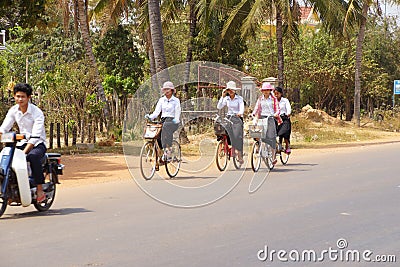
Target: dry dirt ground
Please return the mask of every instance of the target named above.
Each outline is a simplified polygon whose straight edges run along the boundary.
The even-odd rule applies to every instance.
[[[60,181],[63,186],[78,186],[93,183],[102,183],[114,181],[131,179],[131,177],[126,164],[124,155],[120,154],[83,154],[81,155],[63,155],[61,161],[65,165],[64,174],[60,177]]]

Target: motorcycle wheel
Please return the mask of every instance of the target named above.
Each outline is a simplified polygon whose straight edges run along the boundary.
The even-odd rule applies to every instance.
[[[8,198],[6,193],[4,193],[4,194],[0,196],[0,218],[3,215],[7,207],[8,203]],[[3,175],[0,175],[0,188],[2,185],[2,181],[3,183],[4,179]]]
[[[34,206],[37,210],[41,212],[43,211],[47,211],[52,205],[54,201],[56,192],[56,187],[57,175],[56,166],[53,165],[51,168],[51,176],[46,167],[44,173],[45,179],[45,183],[43,186],[45,187],[46,185],[47,189],[44,188],[45,193],[46,195],[46,200],[42,202],[38,203],[34,199]]]

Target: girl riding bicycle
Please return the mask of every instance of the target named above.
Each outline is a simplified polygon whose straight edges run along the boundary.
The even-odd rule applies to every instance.
[[[287,98],[283,97],[283,89],[280,87],[276,87],[274,91],[274,95],[275,95],[279,103],[280,113],[280,118],[281,116],[283,123],[278,126],[277,130],[277,134],[279,137],[279,141],[281,144],[284,138],[285,144],[285,151],[286,155],[291,153],[290,145],[291,123],[290,119],[291,111],[291,106],[289,101]]]
[[[217,109],[221,109],[226,106],[228,107],[228,111],[226,117],[231,123],[228,128],[228,133],[233,147],[238,156],[238,160],[240,164],[244,164],[243,155],[243,118],[242,118],[244,111],[244,103],[243,99],[240,95],[236,94],[236,90],[240,90],[241,89],[236,87],[236,83],[234,81],[230,81],[226,84],[226,88],[223,90],[222,95],[217,105]]]
[[[176,91],[175,87],[171,81],[168,81],[163,84],[161,91],[164,96],[159,99],[156,106],[155,111],[151,114],[146,114],[145,117],[147,119],[153,120],[161,114],[161,120],[163,124],[161,134],[161,143],[164,150],[163,160],[167,160],[170,156],[170,151],[169,149],[172,145],[173,137],[173,133],[178,129],[180,121],[181,108],[179,99],[173,95]]]
[[[263,119],[267,118],[267,129],[266,136],[261,139],[272,147],[273,163],[275,165],[277,161],[276,158],[276,140],[277,134],[276,127],[282,123],[282,118],[281,120],[280,113],[279,104],[276,98],[273,94],[274,86],[268,82],[264,82],[260,90],[262,94],[258,99],[255,106],[254,110],[252,114],[256,120]]]

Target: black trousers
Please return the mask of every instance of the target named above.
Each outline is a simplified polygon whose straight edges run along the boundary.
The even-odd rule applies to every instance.
[[[41,160],[45,155],[47,149],[43,142],[41,143],[36,146],[28,153],[26,157],[28,162],[30,162],[30,166],[32,171],[32,175],[34,179],[36,185],[39,184],[43,184],[45,179],[43,173]],[[23,145],[16,148],[23,150],[26,146],[26,144]]]

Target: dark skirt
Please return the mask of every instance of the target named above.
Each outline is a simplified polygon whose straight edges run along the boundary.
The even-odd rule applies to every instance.
[[[277,131],[278,129],[278,133],[277,133],[280,138],[284,138],[290,142],[291,126],[291,122],[289,117],[285,116],[281,116],[283,121],[283,123],[282,124],[278,126]]]
[[[172,118],[168,117],[162,119],[163,123],[161,134],[161,143],[163,148],[170,147],[172,146],[173,136],[174,132],[178,129],[179,125],[180,124],[175,124],[172,120],[174,119]]]
[[[227,116],[227,118],[233,123],[228,123],[224,125],[226,125],[226,129],[230,138],[231,143],[233,147],[239,151],[243,151],[243,123],[242,119],[236,116]]]
[[[274,149],[276,148],[276,139],[277,135],[276,126],[276,120],[272,117],[268,117],[268,123],[267,130],[265,134],[265,137],[261,139],[264,142],[268,144]],[[262,116],[261,119],[265,119],[266,118]]]

